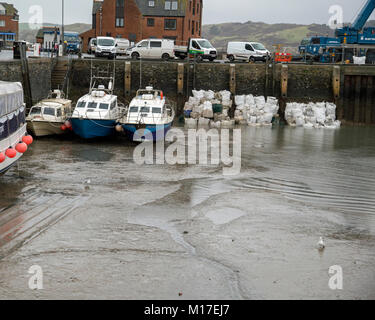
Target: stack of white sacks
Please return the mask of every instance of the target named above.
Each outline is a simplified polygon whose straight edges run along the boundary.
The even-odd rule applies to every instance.
[[[251,95],[241,95],[235,96],[235,102],[236,106],[235,115],[235,122],[239,124],[246,124],[256,126],[271,126],[273,118],[277,116],[279,108],[278,100],[274,97],[268,97],[267,99],[263,96],[255,96]]]
[[[313,128],[330,128],[335,129],[341,127],[341,122],[336,120],[336,105],[332,103],[320,102],[322,103],[311,103],[307,104],[295,103],[288,103],[286,107],[285,114],[285,118],[289,125],[298,127]]]
[[[190,111],[190,118],[185,118],[185,125],[190,128],[195,128],[198,126],[202,127],[223,128],[231,128],[235,126],[235,121],[230,119],[228,112],[232,105],[231,94],[229,91],[224,90],[219,92],[215,92],[211,90],[206,91],[202,90],[198,91],[192,90],[193,95],[186,103],[184,109],[186,111]],[[213,105],[222,105],[223,108],[221,113],[214,113]]]

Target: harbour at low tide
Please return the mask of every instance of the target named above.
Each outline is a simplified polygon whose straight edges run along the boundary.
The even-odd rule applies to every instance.
[[[241,174],[230,177],[222,175],[222,167],[207,165],[135,165],[132,154],[137,145],[119,137],[108,140],[85,141],[60,137],[38,139],[21,159],[1,180],[0,196],[0,298],[6,299],[301,299],[375,299],[375,293],[375,152],[375,127],[343,127],[338,130],[293,128],[276,125],[272,128],[242,126],[242,159]],[[43,268],[44,290],[30,290],[28,269],[35,264]],[[343,270],[343,290],[331,290],[328,284],[330,266],[340,265]],[[326,248],[322,253],[315,248],[320,236],[325,238]]]

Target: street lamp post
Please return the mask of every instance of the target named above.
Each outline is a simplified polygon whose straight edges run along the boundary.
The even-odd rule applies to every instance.
[[[62,24],[60,36],[61,39],[61,43],[63,47],[63,55],[65,55],[65,45],[64,28],[64,0],[62,0]]]

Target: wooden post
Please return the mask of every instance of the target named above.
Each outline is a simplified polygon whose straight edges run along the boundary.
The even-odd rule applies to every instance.
[[[356,76],[355,79],[355,93],[354,91],[355,96],[354,113],[354,120],[353,118],[354,123],[359,123],[360,121],[360,103],[361,85],[361,76]]]
[[[281,70],[281,96],[283,99],[287,98],[288,94],[288,66],[283,64]]]
[[[340,119],[342,119],[343,113],[342,103],[342,99],[340,99],[341,85],[341,71],[339,66],[334,66],[333,68],[332,81],[333,95],[334,103],[336,104],[338,117]]]
[[[372,104],[373,86],[373,78],[372,76],[368,76],[367,79],[366,98],[366,103],[365,122],[367,124],[371,124],[371,112]]]
[[[236,95],[236,77],[235,64],[230,64],[230,69],[229,71],[230,79],[229,83],[230,91],[234,97],[235,93]]]
[[[21,65],[21,70],[23,79],[23,83],[25,95],[26,107],[26,113],[28,113],[32,106],[32,94],[30,80],[28,63],[26,55],[26,45],[27,44],[24,43],[20,44]]]
[[[184,64],[182,63],[178,63],[177,68],[177,92],[179,95],[183,95],[184,83]]]
[[[182,63],[178,63],[177,68],[177,115],[178,115],[182,114],[183,110],[184,96],[184,64]]]
[[[340,82],[341,78],[340,73],[340,67],[338,66],[334,66],[333,69],[332,83],[333,89],[333,95],[335,100],[339,99],[340,97]]]
[[[125,97],[129,97],[131,94],[131,62],[125,62]]]

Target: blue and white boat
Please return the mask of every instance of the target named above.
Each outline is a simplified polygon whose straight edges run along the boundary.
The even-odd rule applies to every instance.
[[[23,90],[22,84],[18,82],[8,82],[0,81],[0,174],[5,172],[13,166],[21,157],[27,149],[27,145],[32,142],[31,136],[27,136],[25,116],[25,108]]]
[[[145,141],[154,141],[163,140],[168,132],[171,128],[175,115],[174,109],[168,105],[162,91],[153,89],[153,87],[146,87],[146,89],[138,90],[136,96],[129,105],[127,113],[119,122],[121,129],[130,140],[138,142]]]
[[[71,123],[74,133],[85,139],[89,139],[101,137],[106,137],[115,134],[116,120],[123,116],[125,109],[119,105],[117,96],[113,94],[114,83],[115,75],[111,76],[91,76],[90,90],[89,93],[79,99],[73,112],[71,119]],[[106,81],[108,84],[107,88],[102,84],[96,86],[96,83],[105,83]]]

